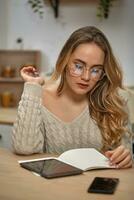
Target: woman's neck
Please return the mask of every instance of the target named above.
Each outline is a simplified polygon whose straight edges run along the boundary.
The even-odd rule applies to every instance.
[[[69,102],[70,100],[70,102],[76,104],[74,105],[78,104],[81,105],[79,104],[83,104],[87,105],[88,103],[87,95],[86,94],[84,95],[79,95],[73,92],[75,91],[71,90],[71,88],[69,88],[66,84],[63,89],[63,91],[61,95],[61,99],[62,98]]]

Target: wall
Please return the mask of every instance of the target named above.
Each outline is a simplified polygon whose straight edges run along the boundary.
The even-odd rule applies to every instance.
[[[7,10],[7,4],[8,4],[7,0],[0,0],[0,49],[8,47],[7,46],[7,41],[8,27],[8,23],[7,25],[8,21],[8,18],[7,13],[8,15]]]
[[[0,20],[0,43],[2,48],[12,49],[13,48],[17,48],[16,43],[16,39],[21,36],[24,40],[24,49],[40,49],[43,55],[42,64],[42,71],[51,71],[55,64],[56,59],[61,48],[71,32],[78,28],[82,26],[90,25],[94,25],[101,29],[106,34],[110,41],[115,53],[121,64],[124,72],[124,78],[125,84],[130,86],[134,84],[133,74],[134,74],[133,60],[134,44],[133,33],[134,35],[134,22],[133,24],[134,14],[133,10],[134,6],[134,0],[117,0],[114,4],[114,6],[111,10],[109,19],[100,21],[96,16],[97,0],[88,0],[90,1],[84,0],[79,1],[71,0],[61,0],[61,4],[59,10],[59,18],[55,19],[52,9],[48,3],[46,3],[46,7],[44,9],[44,15],[43,19],[40,19],[37,14],[33,13],[30,7],[27,3],[27,0],[0,0]]]

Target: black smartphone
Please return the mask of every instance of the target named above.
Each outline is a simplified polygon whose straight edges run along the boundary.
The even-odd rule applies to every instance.
[[[119,182],[119,179],[117,178],[99,177],[95,177],[93,181],[89,187],[88,190],[88,192],[93,193],[100,193],[109,194],[113,194]]]
[[[45,160],[40,160],[36,161],[24,162],[20,163],[21,167],[22,167],[31,171],[35,172],[41,176],[47,178],[54,178],[66,176],[82,174],[83,172],[82,170],[70,165],[56,159],[43,159]]]

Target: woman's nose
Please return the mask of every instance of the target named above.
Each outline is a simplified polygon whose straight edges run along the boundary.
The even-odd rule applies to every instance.
[[[89,81],[90,79],[90,71],[87,69],[85,69],[82,74],[81,78],[83,79],[81,80]]]

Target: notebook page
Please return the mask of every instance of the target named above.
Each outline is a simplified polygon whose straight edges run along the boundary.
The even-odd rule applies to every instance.
[[[109,160],[102,154],[95,149],[93,148],[82,148],[78,149],[75,149],[69,150],[61,154],[58,158],[58,160],[60,160],[76,167],[81,169],[85,171],[85,170],[97,168],[114,168],[109,165]]]

